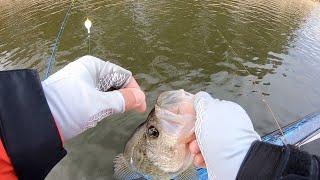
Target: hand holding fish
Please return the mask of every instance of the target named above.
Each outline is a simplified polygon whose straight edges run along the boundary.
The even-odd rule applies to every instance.
[[[137,128],[125,146],[124,151],[115,158],[114,163],[115,178],[117,179],[126,180],[137,179],[142,177],[148,179],[172,179],[176,178],[182,180],[197,180],[197,173],[195,168],[192,164],[193,157],[188,148],[188,143],[194,138],[194,133],[195,113],[193,107],[193,95],[182,90],[178,90],[176,91],[167,91],[162,93],[158,98],[154,108],[150,113],[146,121],[139,126]]]
[[[42,83],[45,95],[52,113],[56,121],[62,132],[65,139],[69,139],[83,132],[87,129],[95,126],[99,121],[116,113],[121,113],[133,109],[142,112],[146,110],[146,104],[144,92],[140,88],[138,84],[133,77],[131,72],[119,66],[109,62],[102,61],[102,60],[92,56],[84,56],[69,64],[59,71],[52,75]]]
[[[194,103],[194,107],[196,114],[195,132],[196,136],[196,140],[194,140],[189,144],[189,148],[192,153],[195,154],[194,163],[196,166],[207,167],[209,179],[235,179],[239,169],[252,143],[257,140],[260,140],[260,137],[254,129],[251,120],[243,108],[239,105],[233,102],[216,99],[212,98],[207,92],[200,92],[195,95]]]
[[[193,162],[196,167],[205,168],[206,168],[206,164],[205,163],[204,158],[200,150],[200,148],[197,141],[195,135],[194,137],[189,144],[189,148],[191,153],[192,153],[194,157]]]

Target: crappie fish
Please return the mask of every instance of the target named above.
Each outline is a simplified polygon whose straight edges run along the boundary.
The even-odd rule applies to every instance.
[[[114,176],[116,179],[127,180],[143,178],[148,179],[180,179],[187,180],[198,179],[197,172],[195,168],[192,164],[193,157],[188,148],[188,143],[194,132],[195,115],[189,112],[193,112],[192,101],[191,103],[193,95],[182,90],[176,91],[168,91],[161,94],[158,98],[155,107],[148,116],[146,121],[139,125],[126,144],[124,152],[118,155],[114,161]]]

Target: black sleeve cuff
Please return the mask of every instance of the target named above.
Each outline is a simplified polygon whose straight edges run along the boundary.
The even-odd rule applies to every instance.
[[[286,146],[278,146],[259,141],[255,141],[252,145],[245,159],[242,164],[238,173],[237,178],[241,180],[244,179],[319,179],[319,164],[316,158],[305,152],[301,151],[290,145]]]
[[[7,153],[11,160],[19,180],[37,180],[44,179],[53,167],[67,154],[63,146],[59,133],[45,97],[40,80],[36,71],[32,70],[15,70],[13,71],[6,71],[0,72],[0,137],[3,143]]]

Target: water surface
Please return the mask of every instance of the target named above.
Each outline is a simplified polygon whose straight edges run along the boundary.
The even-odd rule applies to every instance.
[[[208,92],[217,98],[231,100],[241,104],[248,112],[258,132],[262,135],[275,129],[273,118],[261,99],[262,93],[283,126],[288,124],[312,112],[319,110],[320,104],[320,3],[308,0],[212,0],[199,1],[165,0],[159,1],[151,0],[117,1],[90,0],[86,1],[77,1],[71,15],[61,40],[53,70],[55,72],[71,61],[88,53],[88,39],[83,24],[88,16],[93,22],[91,41],[91,51],[93,55],[118,64],[132,71],[146,93],[150,110],[156,98],[162,91],[182,88],[193,93],[203,90]],[[34,0],[0,0],[0,70],[23,68],[36,68],[43,77],[54,39],[70,2],[65,0]],[[141,114],[132,112],[103,121],[95,128],[67,143],[69,154],[52,172],[47,179],[51,180],[66,179],[112,179],[112,161],[115,155],[121,151],[127,138],[138,124],[145,120],[147,113]]]

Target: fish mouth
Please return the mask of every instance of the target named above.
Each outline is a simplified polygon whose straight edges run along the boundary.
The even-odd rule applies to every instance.
[[[155,108],[155,114],[156,116],[159,120],[163,133],[165,133],[171,136],[177,137],[179,143],[187,144],[190,139],[190,138],[194,133],[195,117],[194,115],[186,114],[181,115],[173,113],[172,112],[165,109],[161,109],[160,107],[156,105]]]
[[[157,100],[155,107],[155,115],[159,121],[161,125],[162,129],[166,133],[177,137],[181,140],[187,140],[194,132],[194,127],[196,118],[195,113],[193,106],[193,101],[194,95],[187,92],[181,89],[182,90],[168,91],[161,93]]]

